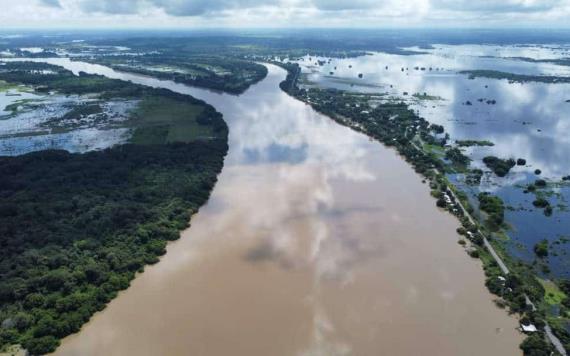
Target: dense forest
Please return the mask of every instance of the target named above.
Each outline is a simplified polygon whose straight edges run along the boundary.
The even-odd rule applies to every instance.
[[[35,85],[38,90],[54,90],[64,93],[89,93],[109,98],[143,97],[146,106],[137,111],[129,123],[134,129],[132,143],[83,154],[72,154],[65,151],[47,150],[14,157],[0,157],[0,349],[19,343],[34,355],[55,351],[61,338],[75,332],[120,291],[128,287],[131,280],[148,265],[158,262],[168,241],[178,239],[180,231],[188,226],[191,217],[207,200],[221,170],[227,149],[227,127],[220,114],[210,106],[198,100],[164,90],[144,88],[137,85],[84,74],[77,77],[62,69],[44,64],[13,63],[1,68],[0,78],[11,82]],[[169,131],[187,127],[188,122],[208,128],[212,134],[209,138],[191,137],[194,130],[187,130],[188,136],[170,135]],[[33,75],[34,71],[45,69],[57,74]],[[186,107],[192,108],[186,116],[180,117]]]

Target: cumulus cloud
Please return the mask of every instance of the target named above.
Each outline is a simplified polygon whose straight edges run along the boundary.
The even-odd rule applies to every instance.
[[[95,12],[111,14],[135,14],[140,12],[141,6],[142,1],[134,0],[85,0],[79,2],[79,6],[82,11],[90,13],[91,12]]]
[[[412,10],[457,11],[468,14],[485,12],[490,13],[527,13],[548,11],[567,6],[570,0],[505,0],[501,1],[491,0],[412,0],[403,2],[394,0],[41,0],[45,5],[59,6],[61,1],[71,5],[75,3],[84,12],[97,12],[109,14],[130,14],[137,13],[144,9],[159,9],[172,16],[197,16],[220,13],[227,11],[240,11],[259,8],[276,8],[284,11],[293,7],[297,9],[328,11],[332,12],[337,11],[388,11],[388,14],[400,13],[404,14]]]
[[[537,24],[548,26],[568,27],[567,19],[570,15],[570,0],[408,0],[404,1],[398,0],[2,0],[5,10],[0,15],[0,23],[19,26],[37,22],[59,21],[66,24],[70,21],[86,26],[92,25],[99,26],[116,25],[119,16],[121,25],[152,26],[158,23],[162,26],[224,26],[303,27],[308,26],[323,27],[370,27],[391,25],[462,26],[505,26]]]
[[[312,3],[315,7],[321,10],[333,11],[352,10],[362,10],[375,9],[383,6],[386,1],[374,0],[339,0],[335,1],[325,0],[314,0]]]
[[[278,0],[194,0],[190,1],[172,0],[150,0],[153,5],[163,9],[168,14],[176,16],[196,16],[221,11],[243,9],[247,9],[265,6],[278,6],[282,2]]]
[[[60,4],[59,0],[40,0],[40,4],[48,7],[61,8],[61,4]]]
[[[156,9],[164,11],[167,14],[173,16],[199,16],[218,12],[248,9],[266,6],[281,6],[283,1],[279,0],[77,0],[76,2],[80,9],[85,12],[94,12],[110,14],[128,14],[137,13],[143,10]]]
[[[502,13],[506,12],[521,13],[548,11],[557,8],[561,7],[569,1],[563,0],[504,0],[500,1],[492,0],[480,0],[476,1],[470,0],[431,0],[432,6],[435,8],[465,12],[485,12]]]

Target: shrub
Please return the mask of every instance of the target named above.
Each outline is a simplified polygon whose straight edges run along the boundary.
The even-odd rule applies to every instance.
[[[538,187],[546,187],[547,184],[545,180],[541,179],[539,179],[535,181],[534,185]]]
[[[23,345],[27,351],[33,355],[41,355],[53,352],[59,345],[59,340],[52,336],[43,336],[45,337],[33,338],[29,339]]]
[[[538,258],[543,258],[548,256],[548,242],[545,238],[538,243],[534,245],[534,252]]]
[[[542,334],[536,333],[526,338],[522,343],[520,347],[523,352],[525,356],[548,356],[552,353],[552,348],[550,344],[546,342]]]
[[[484,192],[479,194],[478,198],[480,205],[481,210],[488,214],[487,222],[492,229],[498,229],[504,220],[504,204],[502,200],[498,197],[492,195],[488,193]]]
[[[539,198],[538,198],[532,203],[535,207],[540,208],[545,208],[551,204],[545,199],[541,197]]]
[[[492,156],[488,156],[483,159],[483,161],[497,176],[502,177],[506,176],[509,172],[511,168],[512,168],[516,165],[516,161],[513,159],[509,159],[505,160],[497,157]]]

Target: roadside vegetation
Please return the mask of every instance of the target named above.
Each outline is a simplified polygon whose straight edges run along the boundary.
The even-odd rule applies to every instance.
[[[504,223],[504,213],[505,209],[503,201],[499,197],[492,195],[489,193],[481,193],[478,195],[479,205],[479,209],[484,212],[485,212],[487,217],[485,221],[488,228],[492,231],[499,231]]]

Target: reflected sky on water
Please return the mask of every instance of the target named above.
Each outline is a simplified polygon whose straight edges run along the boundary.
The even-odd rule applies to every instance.
[[[307,87],[315,86],[384,95],[383,100],[404,100],[422,116],[431,122],[443,125],[453,140],[487,140],[494,143],[494,147],[475,147],[464,150],[473,160],[472,166],[485,169],[482,158],[491,154],[502,158],[526,158],[527,166],[515,166],[506,178],[498,178],[491,174],[486,174],[479,189],[464,188],[476,193],[481,190],[494,192],[503,198],[510,209],[505,216],[511,225],[509,249],[515,255],[531,262],[535,257],[532,249],[535,243],[546,238],[552,243],[570,235],[570,216],[567,206],[570,201],[570,188],[564,184],[553,189],[554,195],[548,198],[555,209],[552,217],[545,217],[542,210],[537,210],[531,205],[535,195],[523,193],[520,187],[541,178],[560,183],[562,177],[570,175],[570,84],[529,82],[525,83],[512,83],[507,80],[481,78],[469,79],[468,75],[457,73],[464,70],[493,70],[530,75],[570,76],[570,66],[516,59],[520,57],[538,60],[568,58],[570,54],[570,45],[507,46],[463,45],[457,46],[434,45],[432,49],[408,48],[418,55],[399,55],[376,53],[356,58],[332,59],[306,56],[299,60],[304,72],[304,82]],[[570,265],[568,261],[569,244],[561,244],[554,247],[560,254],[550,257],[550,267],[556,275],[570,275]],[[417,98],[414,94],[428,94],[429,100]],[[533,173],[538,168],[542,173],[539,178]],[[357,78],[360,72],[364,78]]]
[[[59,355],[122,354],[155,355],[355,355],[406,354],[470,355],[474,353],[516,355],[521,337],[515,320],[495,307],[484,285],[484,277],[479,262],[469,258],[457,242],[457,219],[437,210],[428,188],[399,155],[364,136],[339,125],[282,92],[277,84],[285,78],[285,71],[270,65],[268,77],[241,96],[231,96],[146,77],[115,72],[106,68],[61,59],[50,61],[68,68],[170,89],[203,99],[221,111],[230,128],[230,148],[223,171],[209,201],[192,220],[192,224],[179,241],[169,244],[167,256],[136,278],[131,287],[112,302],[77,334],[64,340]]]

